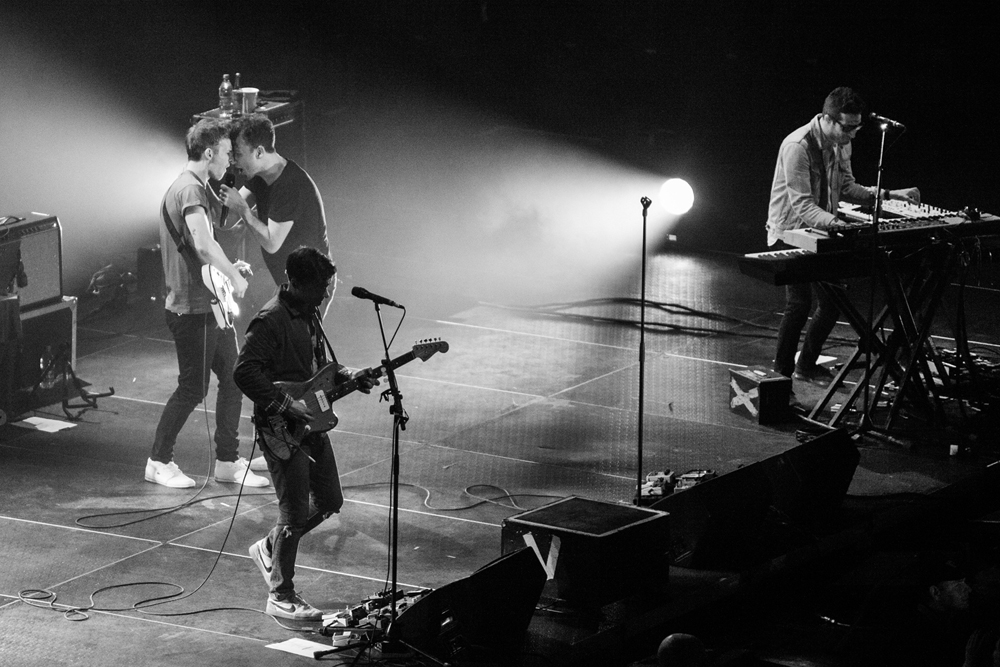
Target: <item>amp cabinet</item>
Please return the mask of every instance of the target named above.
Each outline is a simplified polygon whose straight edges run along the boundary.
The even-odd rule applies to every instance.
[[[22,310],[59,302],[63,295],[61,226],[57,217],[42,213],[30,212],[0,217],[0,296],[17,294]]]
[[[77,352],[77,298],[64,296],[59,302],[26,310],[21,307],[19,316],[6,318],[5,335],[0,336],[0,422],[11,420],[27,411],[61,401],[66,395],[67,387],[62,371],[66,362],[75,369]],[[16,297],[0,298],[0,305],[16,302]],[[43,374],[49,362],[54,360],[49,373]]]

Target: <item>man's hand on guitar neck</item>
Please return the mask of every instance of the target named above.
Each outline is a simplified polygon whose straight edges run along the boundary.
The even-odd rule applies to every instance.
[[[369,368],[354,371],[351,375],[351,379],[359,382],[358,392],[359,391],[366,394],[370,394],[373,387],[379,385],[380,383],[376,376],[371,375],[373,369]]]

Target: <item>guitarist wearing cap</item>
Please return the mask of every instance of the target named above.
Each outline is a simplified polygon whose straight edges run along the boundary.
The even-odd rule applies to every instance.
[[[214,474],[216,481],[260,487],[269,485],[268,479],[250,472],[246,459],[238,455],[238,434],[242,397],[232,377],[237,351],[235,331],[231,328],[220,328],[212,309],[220,299],[206,288],[202,275],[203,266],[215,269],[230,282],[236,295],[242,295],[248,285],[241,272],[248,269],[244,262],[231,263],[213,236],[212,223],[221,214],[221,203],[208,185],[209,178],[221,179],[229,165],[231,146],[227,125],[217,120],[204,119],[190,128],[186,137],[187,161],[184,169],[165,194],[161,206],[160,241],[166,286],[165,319],[175,343],[179,371],[177,387],[168,400],[158,422],[151,453],[145,468],[145,480],[171,488],[189,488],[195,485],[194,480],[184,474],[173,460],[173,450],[178,435],[190,415],[207,394],[211,372],[215,372],[219,382],[216,406],[216,429],[214,435],[216,458]]]
[[[265,612],[273,616],[297,620],[318,620],[324,613],[306,602],[295,590],[293,578],[299,539],[341,508],[344,498],[334,453],[326,433],[316,429],[300,438],[292,435],[296,424],[309,422],[321,408],[309,406],[304,397],[287,392],[282,383],[306,383],[324,368],[334,373],[330,385],[350,384],[367,394],[377,382],[369,369],[352,371],[338,364],[322,331],[318,308],[335,293],[336,267],[330,258],[315,248],[300,247],[289,254],[284,268],[288,280],[251,321],[235,369],[235,383],[254,403],[254,418],[262,451],[272,477],[278,501],[279,519],[267,536],[250,546],[250,554],[270,588]]]

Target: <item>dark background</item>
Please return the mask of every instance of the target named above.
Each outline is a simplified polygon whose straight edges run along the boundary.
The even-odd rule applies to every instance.
[[[85,153],[65,148],[68,138],[87,131],[91,121],[83,112],[55,118],[48,134],[25,138],[21,119],[52,105],[47,90],[78,69],[104,84],[103,103],[176,141],[175,173],[183,164],[180,139],[193,113],[213,108],[222,72],[242,72],[244,86],[296,91],[305,104],[304,123],[310,169],[323,192],[337,249],[358,250],[408,224],[407,217],[380,212],[365,221],[363,233],[338,233],[355,225],[347,200],[395,196],[397,174],[383,161],[358,166],[358,146],[374,146],[405,133],[422,133],[439,152],[422,167],[430,184],[438,167],[452,159],[449,133],[480,135],[498,126],[517,127],[643,171],[683,176],[696,188],[696,207],[677,227],[679,239],[699,247],[739,252],[763,249],[768,190],[780,139],[819,112],[824,96],[837,85],[849,85],[861,91],[871,110],[905,123],[909,130],[886,152],[885,186],[920,186],[925,202],[951,209],[970,205],[998,213],[995,107],[998,76],[996,3],[919,3],[687,2],[608,0],[501,2],[470,0],[283,2],[44,1],[8,4],[0,15],[3,34],[0,135],[4,145],[0,214],[42,209],[63,219],[68,291],[104,262],[108,246],[84,247],[95,234],[108,240],[94,213],[73,215],[83,197],[114,210],[122,180],[93,164],[94,152],[118,150],[111,142]],[[158,194],[113,237],[115,253],[131,257],[136,246],[154,239]],[[869,126],[855,140],[854,170],[860,183],[874,184],[878,151],[877,132]],[[442,211],[436,233],[447,232],[452,210]],[[419,123],[411,122],[416,98],[425,107]],[[461,126],[450,121],[452,108],[463,108]],[[25,175],[47,187],[24,188]],[[127,174],[136,167],[115,162]]]

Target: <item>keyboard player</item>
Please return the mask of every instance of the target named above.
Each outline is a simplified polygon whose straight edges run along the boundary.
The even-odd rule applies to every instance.
[[[866,113],[865,104],[859,94],[847,87],[838,87],[826,97],[821,113],[786,137],[780,147],[771,190],[767,223],[768,245],[772,251],[792,248],[781,240],[782,231],[806,227],[827,229],[837,224],[836,211],[840,200],[858,204],[872,204],[876,188],[863,186],[855,181],[851,166],[851,142],[861,127]],[[786,305],[779,329],[773,370],[788,377],[823,385],[832,381],[832,372],[817,364],[817,359],[840,314],[837,306],[814,282],[786,285]],[[883,192],[883,199],[898,199],[918,204],[920,196],[917,187]],[[808,320],[805,338],[797,363],[795,358],[800,336]],[[809,322],[814,297],[817,305]]]

